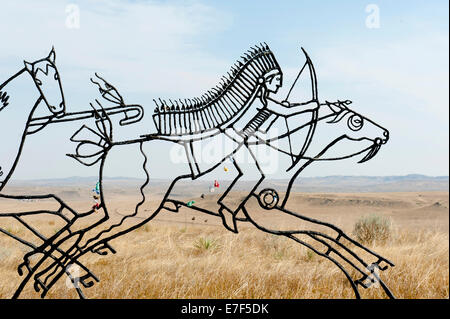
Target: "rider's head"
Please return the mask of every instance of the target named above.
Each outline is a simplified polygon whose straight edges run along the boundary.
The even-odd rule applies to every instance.
[[[268,72],[263,76],[263,79],[266,90],[269,92],[277,93],[278,89],[282,86],[282,74],[280,70],[279,69],[275,69]]]

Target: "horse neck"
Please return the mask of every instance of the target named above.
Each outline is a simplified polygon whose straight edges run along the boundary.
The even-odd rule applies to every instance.
[[[312,135],[310,142],[301,159],[298,159],[297,163],[289,171],[289,177],[290,181],[289,182],[286,190],[286,194],[282,202],[281,207],[285,207],[290,195],[294,181],[298,183],[298,177],[308,166],[314,162],[311,158],[311,154],[315,154],[310,152],[317,142],[317,139],[314,139],[314,135],[324,124],[330,117],[332,113],[331,109],[325,104],[320,104],[318,111],[317,117],[317,121],[313,130]],[[309,130],[314,124],[314,118],[306,123],[302,130]],[[299,134],[301,130],[297,130],[294,134]]]
[[[314,149],[317,149],[317,144],[321,142],[314,136],[321,131],[326,123],[333,115],[333,111],[325,104],[320,104],[318,111],[317,116],[311,115],[310,119],[306,122],[304,122],[301,128],[292,134],[291,138],[294,139],[296,134],[303,137],[299,139],[305,142],[301,144],[301,148],[292,150],[294,154],[299,155],[303,150],[302,154],[304,158],[299,160],[291,170],[293,174],[297,170],[301,171],[305,168],[310,164],[310,157],[315,156]],[[308,138],[307,135],[311,135]]]
[[[328,123],[336,117],[336,113],[326,104],[321,104],[319,110],[317,123],[315,132],[313,140],[309,149],[305,154],[305,157],[309,158],[314,157],[320,157],[331,147],[340,140],[342,135],[346,133],[342,130],[342,126],[338,123]]]
[[[27,71],[23,69],[0,85],[0,92],[2,99],[0,102],[0,137],[0,190],[5,186],[15,168],[24,144],[26,133],[34,111],[42,99],[41,95],[37,89],[33,79]],[[6,99],[5,92],[8,97],[7,104],[4,102]]]
[[[0,86],[1,95],[5,93],[9,98],[6,106],[2,107],[0,113],[0,124],[8,123],[12,121],[19,127],[23,127],[23,125],[28,123],[38,103],[41,99],[41,95],[28,71],[24,68],[18,72],[2,84]],[[11,127],[13,125],[5,125]]]
[[[325,103],[321,103],[319,106],[319,112],[318,116],[319,120],[321,119],[328,120],[334,113],[330,107]]]

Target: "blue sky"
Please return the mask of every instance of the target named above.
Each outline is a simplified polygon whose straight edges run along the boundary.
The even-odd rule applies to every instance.
[[[446,1],[134,1],[103,0],[99,1],[30,1],[3,2],[0,14],[1,39],[0,62],[0,83],[22,67],[24,59],[31,61],[46,56],[53,44],[57,53],[57,65],[62,77],[68,110],[84,110],[97,95],[89,79],[97,71],[118,87],[127,102],[142,104],[148,111],[143,122],[123,133],[131,135],[150,133],[152,123],[150,115],[154,107],[151,99],[159,97],[195,97],[214,85],[236,59],[252,45],[264,41],[270,45],[285,75],[284,91],[289,87],[303,62],[299,47],[306,48],[316,67],[320,100],[351,99],[355,110],[375,120],[391,131],[391,139],[375,158],[364,164],[356,165],[354,161],[344,161],[325,167],[312,167],[304,174],[310,176],[337,175],[400,175],[414,173],[433,175],[448,175],[449,153],[449,93],[448,88],[449,28],[448,5]],[[75,166],[69,159],[61,160],[60,154],[73,151],[73,145],[67,142],[69,127],[58,126],[44,131],[27,143],[16,178],[33,178],[93,175],[93,171]],[[80,10],[80,28],[67,28],[67,4],[76,4]],[[366,6],[374,3],[379,9],[379,28],[368,28]],[[133,170],[122,169],[116,175],[134,175]]]

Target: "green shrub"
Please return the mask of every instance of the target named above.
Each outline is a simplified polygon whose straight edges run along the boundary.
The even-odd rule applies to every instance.
[[[216,241],[208,238],[202,238],[204,237],[200,238],[194,243],[194,247],[198,249],[199,250],[207,250],[212,249],[217,245]]]
[[[392,225],[390,219],[386,217],[375,214],[370,214],[362,217],[356,222],[354,226],[353,233],[360,242],[367,243],[373,243],[374,241],[381,242],[386,241],[391,235],[392,229]]]

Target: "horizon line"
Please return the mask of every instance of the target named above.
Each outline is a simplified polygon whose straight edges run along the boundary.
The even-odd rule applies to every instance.
[[[417,176],[431,178],[449,178],[449,175],[429,175],[417,173],[409,173],[411,174],[397,175],[337,175],[315,176],[306,176],[302,177],[303,179],[308,178],[319,178],[342,177],[365,177],[376,178],[383,177],[381,178],[392,177],[408,177]],[[52,180],[56,180],[79,179],[98,179],[98,176],[79,176],[76,175],[72,176],[52,178],[45,178],[23,179],[15,179],[15,181],[33,181]],[[120,176],[104,176],[103,179],[129,179],[140,180],[145,178],[134,177]],[[154,178],[154,180],[167,180],[164,178]],[[272,180],[289,180],[288,178],[280,179],[269,179]],[[214,181],[214,178],[210,179]]]

